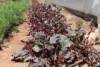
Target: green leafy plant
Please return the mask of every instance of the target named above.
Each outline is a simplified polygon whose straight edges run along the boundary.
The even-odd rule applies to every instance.
[[[5,0],[5,2],[1,4],[0,5],[0,39],[1,41],[3,37],[7,34],[11,32],[11,31],[15,29],[13,29],[14,27],[15,26],[16,26],[23,22],[24,20],[24,13],[27,8],[28,8],[29,4],[29,0],[18,0],[14,2],[11,0]]]

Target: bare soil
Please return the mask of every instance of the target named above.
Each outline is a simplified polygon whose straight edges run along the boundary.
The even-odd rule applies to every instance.
[[[9,37],[9,39],[6,39],[4,43],[5,48],[4,46],[2,51],[0,51],[0,67],[28,67],[28,63],[16,63],[12,61],[11,62],[11,57],[12,53],[16,51],[21,49],[21,48],[25,45],[21,44],[20,40],[26,40],[27,39],[27,35],[29,31],[29,24],[28,26],[27,22],[25,22],[19,26],[18,27],[19,32],[17,33],[12,32],[14,33],[12,33],[13,37]]]

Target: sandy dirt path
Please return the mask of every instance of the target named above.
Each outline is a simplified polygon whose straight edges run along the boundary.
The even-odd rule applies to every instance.
[[[11,37],[10,36],[9,41],[4,42],[4,45],[8,47],[6,48],[5,48],[1,51],[0,52],[0,67],[29,67],[27,65],[29,64],[25,63],[16,63],[11,61],[11,57],[12,53],[16,51],[17,50],[21,49],[24,45],[21,45],[20,39],[21,40],[26,40],[27,39],[27,35],[29,31],[29,24],[28,26],[27,22],[25,22],[19,26],[18,27],[19,32],[17,33],[13,33],[13,37]]]

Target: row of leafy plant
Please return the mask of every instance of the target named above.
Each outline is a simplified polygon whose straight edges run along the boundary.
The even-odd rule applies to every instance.
[[[71,29],[70,25],[67,24],[65,17],[61,14],[60,13],[60,9],[57,8],[53,6],[49,5],[42,4],[34,5],[36,3],[33,3],[33,5],[29,12],[30,26],[30,28],[29,37],[27,41],[21,41],[26,44],[25,45],[22,49],[17,51],[12,55],[13,59],[12,60],[17,62],[19,61],[30,62],[29,65],[29,67],[63,67],[61,66],[68,67],[81,66],[86,63],[91,66],[94,67],[98,67],[98,65],[100,62],[100,52],[99,52],[91,46],[93,45],[88,42],[87,38],[84,38],[85,33],[84,32],[81,28],[77,26],[76,29]],[[66,21],[66,25],[65,23]]]
[[[23,19],[23,15],[26,9],[28,8],[29,4],[29,0],[3,0],[3,3],[0,3],[0,39],[1,41],[3,37],[10,32],[11,32],[14,26],[18,25],[23,22],[24,18]]]

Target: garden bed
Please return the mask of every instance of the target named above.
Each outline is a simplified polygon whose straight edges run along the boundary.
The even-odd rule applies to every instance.
[[[32,6],[30,10],[29,11],[29,17],[30,23],[29,21],[30,28],[29,37],[27,41],[22,41],[25,45],[22,49],[17,51],[12,55],[13,59],[11,60],[18,62],[30,62],[29,65],[29,67],[60,67],[64,66],[66,67],[81,66],[85,64],[89,64],[87,65],[94,67],[98,67],[100,64],[100,52],[96,50],[96,49],[92,46],[96,44],[94,43],[90,43],[88,40],[88,38],[85,38],[85,30],[80,27],[80,25],[78,25],[73,28],[71,28],[71,25],[67,23],[66,18],[60,13],[60,9],[56,8],[55,6],[51,5],[40,4],[35,2],[32,2]]]

